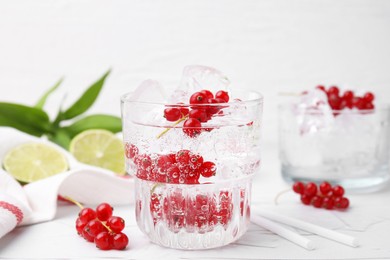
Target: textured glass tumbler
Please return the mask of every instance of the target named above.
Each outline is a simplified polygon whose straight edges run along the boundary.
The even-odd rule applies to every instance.
[[[191,105],[187,104],[169,104],[151,103],[146,100],[133,100],[131,93],[123,96],[121,100],[124,142],[126,153],[126,171],[135,177],[136,218],[139,227],[154,243],[168,247],[182,249],[205,249],[223,246],[235,241],[247,231],[250,219],[250,205],[252,177],[258,170],[260,163],[260,131],[263,97],[255,92],[228,92],[232,100],[228,103]],[[183,126],[188,118],[185,111],[195,109],[210,111],[211,117],[199,126],[193,127]],[[164,109],[178,108],[183,111],[179,119],[173,122],[164,117]]]
[[[313,181],[318,183],[324,181],[342,185],[350,191],[363,192],[375,191],[387,185],[390,178],[389,166],[390,162],[390,110],[389,106],[378,108],[374,110],[365,110],[331,111],[331,115],[316,111],[302,109],[290,104],[284,104],[279,107],[279,151],[282,167],[282,175],[286,181]]]

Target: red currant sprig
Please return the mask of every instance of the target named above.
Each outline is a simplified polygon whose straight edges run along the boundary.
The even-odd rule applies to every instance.
[[[320,184],[319,187],[314,182],[309,182],[305,184],[298,181],[293,184],[292,188],[294,192],[300,195],[301,201],[304,205],[312,205],[317,208],[333,209],[337,209],[344,210],[348,208],[350,203],[348,198],[344,197],[344,189],[342,186],[338,185],[332,187],[331,184],[325,181]]]
[[[371,110],[375,108],[373,102],[375,98],[374,93],[370,92],[365,93],[364,95],[360,97],[356,95],[352,90],[346,90],[342,94],[337,86],[331,86],[328,90],[323,86],[321,85],[316,87],[317,89],[322,91],[326,94],[328,98],[328,102],[330,106],[333,110],[341,110],[345,108],[350,108],[348,109],[356,108],[359,110]]]
[[[72,202],[79,206],[81,209],[75,223],[77,233],[89,242],[95,243],[96,247],[102,250],[109,250],[111,249],[122,250],[126,248],[129,241],[127,235],[122,232],[125,227],[125,222],[122,217],[113,216],[113,209],[111,205],[107,203],[100,203],[95,210],[91,208],[85,208],[79,203],[72,199],[68,198],[66,199]]]
[[[228,92],[221,90],[215,93],[215,97],[211,91],[207,90],[202,90],[192,94],[189,100],[190,108],[179,106],[183,104],[178,104],[178,107],[173,106],[167,107],[164,111],[164,116],[168,121],[175,122],[171,127],[175,126],[184,121],[183,126],[183,131],[187,136],[191,137],[195,137],[199,135],[203,130],[211,131],[213,128],[202,129],[202,123],[206,123],[211,119],[213,115],[217,114],[221,110],[222,106],[216,105],[222,103],[227,103],[230,98]],[[157,138],[159,138],[167,132],[168,132],[170,128],[168,128],[158,135]]]

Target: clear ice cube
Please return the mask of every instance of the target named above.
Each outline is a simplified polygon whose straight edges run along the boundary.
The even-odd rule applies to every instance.
[[[197,65],[189,65],[184,68],[181,80],[178,88],[174,91],[170,97],[169,101],[173,103],[184,102],[182,103],[187,103],[191,95],[195,92],[205,89],[209,90],[214,93],[220,90],[224,90],[227,91],[230,83],[227,77],[215,68],[205,66]]]

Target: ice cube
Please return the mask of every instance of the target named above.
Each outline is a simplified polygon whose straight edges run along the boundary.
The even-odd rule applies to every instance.
[[[136,101],[152,103],[165,103],[166,101],[166,94],[164,89],[158,81],[152,80],[149,79],[144,81],[133,91],[131,96],[130,97],[131,101]]]
[[[305,94],[300,97],[299,103],[294,106],[294,112],[296,116],[300,131],[303,136],[303,134],[314,133],[320,131],[327,131],[331,128],[334,123],[334,117],[333,112],[327,101],[327,95],[322,91],[316,89],[312,91],[309,91]]]
[[[189,65],[184,68],[181,80],[179,86],[173,93],[170,98],[170,102],[178,103],[179,102],[188,103],[189,97],[195,92],[205,89],[209,90],[214,93],[220,90],[228,91],[228,87],[230,83],[227,77],[215,68],[205,66],[197,65]]]

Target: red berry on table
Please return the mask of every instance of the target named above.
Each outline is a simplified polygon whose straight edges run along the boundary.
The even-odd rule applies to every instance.
[[[113,235],[111,241],[111,245],[114,249],[121,250],[125,249],[127,246],[129,241],[127,235],[123,233],[118,233]]]
[[[85,226],[84,230],[89,233],[92,237],[96,237],[97,235],[98,234],[104,231],[107,231],[106,227],[104,226],[100,220],[96,219],[89,221],[87,225]]]
[[[325,181],[326,182],[322,182],[319,187],[320,191],[323,195],[328,195],[330,191],[331,192],[332,191],[332,187],[331,184]]]
[[[164,117],[169,121],[175,121],[179,120],[182,116],[182,114],[179,108],[175,108],[173,107],[171,108],[166,108],[164,111]]]
[[[107,250],[112,249],[111,242],[110,244],[111,238],[111,234],[107,232],[101,232],[94,238],[94,242],[97,248],[98,248],[102,250]]]
[[[207,161],[205,162],[204,162],[200,168],[200,173],[202,176],[207,178],[210,177],[214,176],[216,172],[216,166],[213,162]]]
[[[323,204],[323,198],[319,196],[314,196],[311,200],[311,202],[310,202],[313,206],[317,208],[321,208]]]
[[[117,233],[121,232],[124,228],[125,226],[125,222],[123,218],[116,216],[112,216],[108,219],[107,224],[107,225],[113,232]]]
[[[363,98],[357,97],[356,96],[353,100],[353,106],[360,110],[364,109],[366,104],[366,102]]]
[[[367,92],[363,97],[364,100],[369,103],[373,101],[374,99],[375,98],[373,93],[369,92]]]
[[[81,218],[77,218],[76,221],[75,225],[76,227],[77,233],[81,236],[82,236],[84,227],[85,227],[87,223],[84,222],[79,219]]]
[[[222,90],[218,91],[215,95],[215,98],[219,98],[223,100],[227,103],[228,103],[230,96],[229,98],[228,92]]]
[[[331,86],[328,90],[328,92],[327,90],[328,95],[334,95],[338,96],[339,94],[339,88],[336,86]]]
[[[334,203],[335,203],[335,207],[341,209],[347,209],[349,206],[349,200],[347,198],[343,197],[336,197]]]
[[[205,95],[207,99],[211,99],[215,97],[214,96],[212,92],[208,90],[203,90],[199,92]]]
[[[311,197],[315,196],[317,192],[317,185],[315,184],[316,183],[310,182],[306,184],[305,189],[305,193],[303,193]]]
[[[182,131],[190,137],[194,137],[200,134],[201,132],[201,126],[202,126],[200,121],[194,118],[190,118],[185,121],[184,120]]]
[[[302,194],[300,198],[302,203],[305,205],[310,205],[312,197],[313,196],[309,196],[305,194]]]
[[[334,196],[337,197],[342,197],[344,194],[344,188],[338,185],[337,185],[333,187],[332,190]]]
[[[298,181],[297,183],[296,181],[293,185],[293,190],[295,193],[302,194],[304,193],[305,187],[303,183]]]
[[[352,101],[354,97],[354,95],[353,91],[348,90],[344,92],[342,98],[343,99],[347,101],[353,102]]]
[[[331,197],[324,197],[323,199],[322,206],[323,208],[328,209],[330,210],[334,208],[334,199]]]
[[[79,219],[82,223],[86,224],[91,220],[95,219],[96,217],[96,212],[91,208],[83,208],[79,213]]]
[[[203,104],[207,102],[207,98],[206,95],[200,92],[195,92],[195,93],[191,95],[189,102],[191,104]]]
[[[113,210],[112,206],[110,204],[106,203],[101,203],[101,204],[97,206],[96,211],[97,218],[102,221],[106,221],[112,216]]]
[[[93,242],[94,241],[94,237],[89,233],[89,228],[88,230],[87,226],[85,226],[82,232],[82,237],[89,242]]]
[[[366,103],[365,108],[366,109],[371,110],[375,108],[375,106],[371,103]]]
[[[336,94],[332,94],[334,93],[328,95],[328,102],[330,106],[333,110],[340,110],[341,108],[342,99]]]

